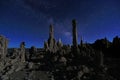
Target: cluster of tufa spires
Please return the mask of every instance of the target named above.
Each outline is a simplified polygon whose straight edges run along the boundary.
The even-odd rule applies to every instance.
[[[54,53],[58,51],[63,45],[60,39],[59,40],[57,43],[54,37],[54,31],[52,23],[50,26],[49,32],[49,36],[48,41],[44,43],[44,45],[45,51],[49,51]]]
[[[26,77],[30,78],[25,80],[35,80],[30,77],[31,75],[33,76],[35,75],[31,73],[33,72],[37,72],[37,70],[41,71],[44,70],[48,72],[54,74],[51,76],[55,76],[52,78],[56,78],[55,80],[59,79],[57,80],[82,80],[93,79],[93,76],[95,79],[93,80],[97,80],[99,77],[99,80],[106,80],[101,78],[106,78],[106,79],[107,80],[109,80],[106,77],[107,71],[107,69],[105,61],[107,60],[105,56],[104,55],[107,51],[107,50],[112,52],[112,50],[115,51],[113,50],[119,51],[120,49],[119,44],[120,46],[120,38],[116,37],[115,39],[114,37],[113,43],[109,43],[106,38],[101,40],[97,40],[94,44],[83,43],[82,36],[81,39],[80,44],[78,44],[77,23],[75,19],[73,19],[72,22],[72,44],[71,46],[67,45],[63,45],[62,41],[60,39],[57,41],[55,40],[54,33],[54,29],[52,24],[50,25],[49,32],[49,36],[48,40],[44,42],[44,48],[37,48],[34,46],[33,46],[30,48],[25,48],[25,42],[21,42],[20,47],[18,48],[10,49],[9,50],[7,46],[8,44],[8,39],[3,36],[0,35],[0,72],[2,72],[0,76],[0,80],[1,80],[1,76],[4,76],[3,79],[7,77],[12,77],[8,75],[13,75],[13,73],[19,73],[19,71],[28,72]],[[63,77],[63,79],[60,78]],[[74,76],[71,75],[76,75]],[[34,79],[37,80],[39,79]],[[109,79],[112,80],[114,79]],[[85,79],[84,77],[85,75]]]
[[[63,45],[61,41],[61,40],[60,38],[58,42],[57,43],[54,37],[54,31],[52,23],[50,26],[49,33],[49,38],[47,42],[45,40],[44,45],[45,51],[49,51],[54,53],[58,51],[60,48],[61,50],[61,48]],[[73,30],[72,28],[73,35],[72,33],[73,37],[73,43],[72,41],[74,50],[76,49],[76,51],[78,47],[77,40],[77,32],[76,21],[74,18],[72,21]]]
[[[44,42],[44,50],[45,52],[56,53],[57,51],[61,51],[61,53],[65,53],[64,49],[63,51],[62,49],[64,45],[63,45],[61,40],[57,41],[55,40],[54,35],[54,29],[52,24],[51,23],[49,30],[49,36],[48,40]],[[83,45],[83,41],[81,39],[81,45],[80,43],[81,47],[79,46],[77,42],[77,28],[76,24],[77,26],[76,21],[74,18],[72,21],[73,30],[72,28],[72,32],[73,38],[72,43],[73,43],[71,47],[66,46],[68,47],[65,48],[70,48],[73,54],[71,55],[76,56],[81,55],[83,53],[81,49],[83,48],[81,48]],[[1,58],[0,59],[4,60],[6,55],[7,55],[7,51],[8,53],[7,49],[8,41],[4,36],[0,36],[0,56]],[[25,47],[25,43],[23,41],[20,45],[20,49],[15,49],[14,52],[19,54],[19,59],[22,61],[20,62],[25,62],[26,60],[26,53],[25,49],[26,51]],[[100,56],[103,56],[101,52]],[[103,62],[103,60],[100,61]],[[102,57],[101,58],[102,60]]]

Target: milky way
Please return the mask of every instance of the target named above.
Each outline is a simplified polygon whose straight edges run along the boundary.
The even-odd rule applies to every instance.
[[[71,36],[72,31],[72,27],[71,23],[72,19],[76,19],[77,21],[78,35],[78,44],[82,35],[84,42],[94,42],[96,39],[101,38],[107,37],[112,42],[112,38],[117,35],[120,36],[120,7],[119,5],[120,1],[118,0],[105,0],[107,1],[101,0],[53,0],[0,0],[0,34],[5,35],[9,40],[9,47],[19,47],[19,43],[22,41],[26,41],[26,46],[29,47],[33,45],[38,47],[42,47],[43,45],[44,40],[48,40],[49,27],[50,23],[54,24],[55,37],[57,40],[61,37],[62,42],[66,44],[71,44],[72,42],[72,34]]]

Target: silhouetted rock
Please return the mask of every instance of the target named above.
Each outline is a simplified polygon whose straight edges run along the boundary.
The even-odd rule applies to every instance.
[[[44,47],[45,51],[49,51],[54,53],[61,49],[61,48],[63,45],[60,39],[58,42],[54,39],[54,31],[52,23],[50,26],[49,33],[49,38],[47,42],[44,42]]]
[[[5,60],[6,58],[8,45],[8,39],[1,35],[0,36],[0,58],[1,60]]]
[[[20,45],[20,54],[21,62],[25,62],[26,58],[25,60],[25,42],[22,42]]]
[[[120,78],[119,79],[120,73],[119,75],[120,69],[119,70],[120,62],[119,64],[120,60],[117,56],[120,52],[120,39],[117,35],[113,40],[113,42],[108,41],[107,38],[96,40],[93,44],[85,43],[84,42],[81,37],[81,41],[79,45],[77,42],[77,31],[76,20],[73,20],[72,22],[73,30],[72,28],[73,38],[73,44],[71,45],[65,45],[60,41],[62,40],[57,41],[55,40],[54,35],[53,25],[50,25],[49,35],[48,42],[47,40],[44,44],[44,48],[37,48],[33,46],[30,48],[25,48],[25,42],[23,42],[20,44],[20,48],[13,48],[9,50],[11,51],[7,51],[7,45],[8,41],[5,37],[1,36],[0,37],[0,80],[119,80]],[[109,56],[115,55],[117,55],[113,58]],[[7,52],[9,54],[11,54],[6,57]],[[26,57],[27,55],[27,59]]]
[[[74,20],[76,19],[72,20],[73,32],[73,47],[77,48],[78,44],[77,43],[77,29],[76,24],[76,20]]]

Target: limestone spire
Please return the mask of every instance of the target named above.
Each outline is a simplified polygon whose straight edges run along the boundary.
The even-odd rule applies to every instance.
[[[76,47],[78,46],[77,41],[77,33],[76,20],[74,18],[72,21],[73,30],[72,28],[73,32],[72,30],[73,34],[73,46]]]
[[[61,38],[59,38],[58,42],[61,43],[62,43]]]
[[[54,31],[53,26],[54,25],[50,24],[49,35],[49,37],[53,39],[54,37]]]
[[[8,41],[8,39],[2,35],[0,35],[0,53],[1,59],[3,59],[4,60],[7,54]]]
[[[25,62],[25,42],[21,42],[20,47],[20,54],[21,62]]]
[[[81,36],[80,46],[83,47],[83,37]]]
[[[59,39],[57,44],[60,49],[63,45],[61,39]]]

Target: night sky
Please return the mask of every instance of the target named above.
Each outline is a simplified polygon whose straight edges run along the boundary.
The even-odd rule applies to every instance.
[[[60,38],[64,44],[72,44],[72,19],[76,19],[77,21],[78,35],[78,43],[80,43],[80,39],[82,35],[84,42],[88,42],[91,43],[95,41],[96,39],[100,39],[106,37],[108,38],[108,40],[112,41],[113,37],[117,35],[120,36],[120,1],[118,0],[0,0],[0,34],[6,36],[9,40],[9,47],[19,47],[20,42],[24,41],[26,43],[26,47],[36,46],[37,47],[43,47],[44,41],[48,40],[49,32],[49,27],[50,23],[54,24],[54,28],[55,38],[57,40]]]

